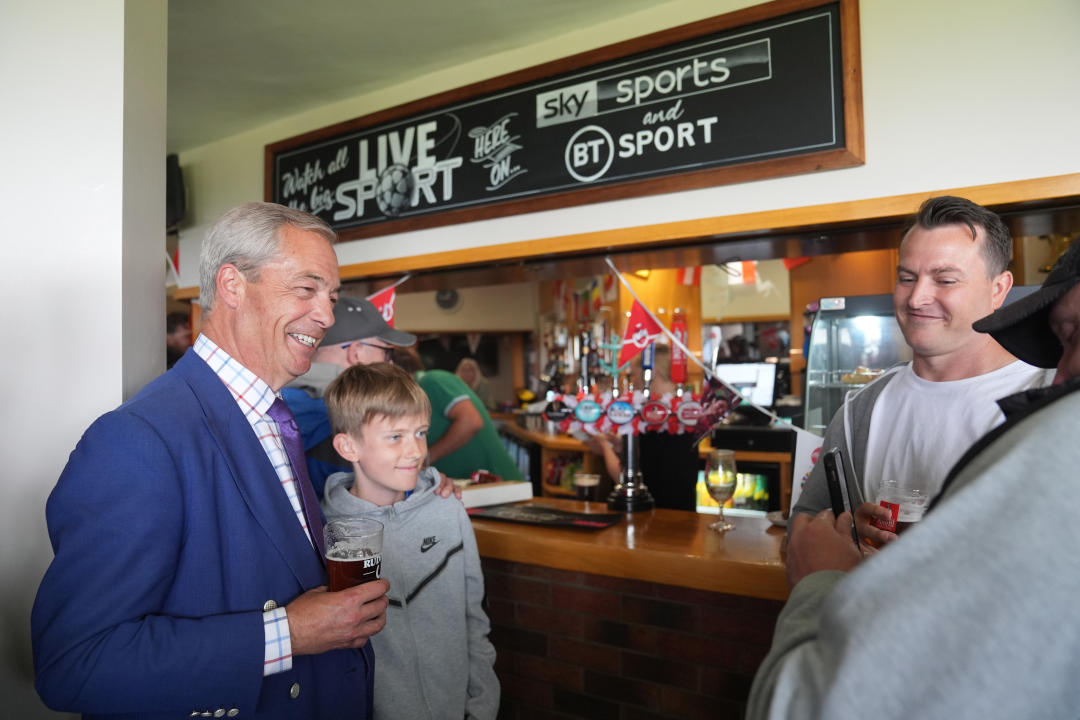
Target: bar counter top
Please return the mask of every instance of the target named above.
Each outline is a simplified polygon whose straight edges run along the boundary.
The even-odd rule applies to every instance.
[[[569,451],[588,452],[588,447],[582,441],[572,436],[564,434],[551,434],[541,430],[529,430],[511,420],[504,423],[502,427],[505,431],[521,440],[534,443],[548,449]]]
[[[547,527],[474,517],[472,521],[481,557],[743,596],[784,601],[789,596],[780,546],[786,532],[763,518],[729,517],[736,527],[722,535],[706,528],[717,516],[677,510],[658,509],[629,513],[614,526],[598,530]],[[608,512],[606,504],[551,498],[535,498],[528,502],[578,512]]]

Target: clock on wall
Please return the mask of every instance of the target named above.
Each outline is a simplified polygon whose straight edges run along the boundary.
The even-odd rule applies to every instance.
[[[454,312],[461,308],[462,301],[460,295],[457,290],[440,290],[436,292],[435,301],[438,307],[446,312]]]

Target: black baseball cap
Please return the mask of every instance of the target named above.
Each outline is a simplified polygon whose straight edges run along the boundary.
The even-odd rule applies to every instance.
[[[1008,351],[1018,358],[1032,365],[1045,368],[1056,368],[1064,351],[1061,344],[1049,326],[1049,315],[1053,304],[1080,282],[1080,242],[1074,241],[1070,247],[1057,261],[1039,290],[1008,305],[1003,306],[990,315],[975,322],[972,326],[976,331],[989,334]]]
[[[350,342],[366,338],[376,337],[393,346],[406,347],[413,345],[416,341],[416,335],[395,329],[389,326],[373,303],[366,299],[341,296],[334,307],[335,324],[325,334],[322,345],[327,345]]]

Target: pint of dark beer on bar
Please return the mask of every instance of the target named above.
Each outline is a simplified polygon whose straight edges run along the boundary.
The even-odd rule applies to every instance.
[[[383,534],[383,525],[375,520],[363,518],[329,520],[324,527],[327,567],[330,591],[338,591],[381,578],[381,550]]]

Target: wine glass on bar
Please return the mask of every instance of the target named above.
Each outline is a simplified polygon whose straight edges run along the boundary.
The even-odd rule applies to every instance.
[[[705,478],[706,488],[709,494],[719,504],[719,519],[707,526],[711,529],[722,533],[734,528],[734,524],[726,519],[724,515],[724,505],[733,495],[736,484],[736,468],[734,450],[713,449],[708,454]]]

